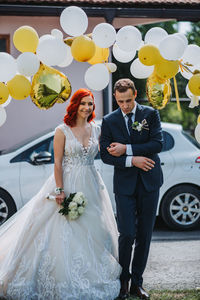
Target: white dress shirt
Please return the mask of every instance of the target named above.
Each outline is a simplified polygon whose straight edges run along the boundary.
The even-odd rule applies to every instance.
[[[126,152],[127,156],[125,166],[128,167],[132,167],[132,160],[133,154],[131,144],[126,144]],[[128,117],[121,109],[122,114],[124,118],[127,130],[129,135],[130,135],[130,133],[128,127]],[[137,104],[137,102],[135,102],[135,105],[132,111],[131,112],[133,113],[132,117],[132,121],[134,124],[136,110]]]

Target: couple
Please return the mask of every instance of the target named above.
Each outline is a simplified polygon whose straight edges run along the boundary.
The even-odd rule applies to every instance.
[[[162,176],[159,159],[157,155],[162,146],[162,137],[159,117],[157,111],[149,107],[141,106],[135,102],[136,92],[133,82],[128,79],[121,79],[115,84],[114,94],[120,108],[103,119],[100,141],[100,150],[102,159],[105,163],[114,165],[115,169],[114,178],[114,188],[117,210],[117,222],[119,234],[119,238],[109,197],[106,189],[99,174],[94,167],[94,159],[98,151],[100,128],[93,123],[95,106],[93,94],[85,89],[78,90],[72,97],[62,124],[56,128],[54,140],[54,153],[55,157],[54,174],[50,177],[36,196],[31,199],[28,203],[4,224],[0,227],[0,296],[4,296],[8,299],[25,300],[114,300],[118,295],[120,299],[126,299],[129,293],[144,299],[149,299],[148,294],[142,289],[142,275],[146,264],[153,226],[155,219],[159,188],[162,183]],[[83,192],[87,200],[87,205],[82,216],[75,220],[70,220],[58,213],[61,203],[66,196],[76,192]],[[133,241],[135,245],[131,274],[129,272]],[[56,194],[56,201],[46,199],[47,193]],[[129,128],[136,120],[140,123],[135,129]],[[129,292],[129,281],[131,277],[131,286]]]

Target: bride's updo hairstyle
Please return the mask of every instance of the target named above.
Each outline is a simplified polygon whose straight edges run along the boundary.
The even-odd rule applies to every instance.
[[[70,102],[66,110],[66,113],[64,117],[64,123],[69,126],[72,127],[76,125],[76,121],[77,111],[83,97],[91,96],[93,100],[94,101],[94,97],[91,91],[83,88],[76,91],[71,98]],[[94,114],[95,106],[94,102],[93,103],[93,110],[92,114],[88,117],[87,121],[90,122],[95,118],[95,112]]]

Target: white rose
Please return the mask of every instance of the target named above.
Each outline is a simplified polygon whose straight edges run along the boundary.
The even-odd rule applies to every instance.
[[[77,192],[73,198],[73,201],[78,202],[79,198],[80,198],[84,195],[83,194],[82,192]]]
[[[142,129],[142,124],[140,124],[135,128],[139,131],[143,130]]]
[[[69,206],[68,206],[71,211],[73,208],[73,210],[77,208],[77,203],[73,201],[72,200],[69,204]]]
[[[68,215],[70,220],[74,220],[78,218],[79,215],[77,211],[70,211]]]
[[[83,208],[85,207],[80,206],[79,208],[78,206],[78,211],[79,215],[82,215],[85,209]]]

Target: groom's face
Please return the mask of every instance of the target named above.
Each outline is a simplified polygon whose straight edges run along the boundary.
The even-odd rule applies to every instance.
[[[115,93],[115,98],[117,103],[121,109],[125,114],[130,113],[133,109],[135,105],[135,101],[136,93],[134,95],[132,89],[128,89],[128,90],[124,92],[120,92],[116,90]]]

